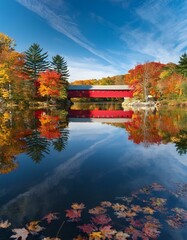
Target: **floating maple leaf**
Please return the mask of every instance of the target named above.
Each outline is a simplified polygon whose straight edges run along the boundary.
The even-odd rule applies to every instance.
[[[94,217],[92,217],[92,220],[94,223],[102,225],[107,224],[111,221],[111,218],[104,214],[100,214],[102,215],[98,215]]]
[[[129,211],[126,212],[126,216],[129,217],[133,217],[137,215],[136,212],[133,212],[129,210]]]
[[[174,211],[177,215],[178,217],[185,221],[187,221],[187,211],[185,209],[181,208],[173,208],[172,211]]]
[[[154,210],[149,207],[144,207],[143,210],[144,213],[147,214],[151,214],[151,215],[156,211]]]
[[[96,215],[98,214],[102,214],[106,212],[106,209],[102,208],[104,207],[97,206],[94,208],[89,210],[89,213]]]
[[[183,227],[182,226],[182,224],[180,220],[176,218],[172,217],[171,219],[166,220],[166,221],[171,228],[176,229]]]
[[[115,212],[115,214],[116,214],[118,218],[126,218],[127,217],[127,213],[124,211],[118,211],[120,212]]]
[[[115,214],[116,214],[118,218],[123,218],[130,217],[131,218],[137,215],[136,212],[133,212],[129,210],[130,211],[123,211],[115,212]]]
[[[71,218],[71,221],[77,221],[81,216],[82,211],[80,210],[70,209],[65,211],[68,212],[66,214],[66,218],[67,216],[70,220]]]
[[[96,240],[105,239],[101,232],[92,232],[89,236],[89,240]]]
[[[4,229],[9,227],[10,225],[11,227],[11,223],[7,220],[3,221],[1,221],[0,224],[0,228],[4,228]]]
[[[140,220],[136,220],[132,218],[131,220],[130,218],[130,223],[133,227],[140,228],[143,226],[143,225]]]
[[[152,201],[152,205],[155,206],[162,206],[166,204],[167,199],[159,198],[151,198],[150,200]]]
[[[112,208],[116,211],[121,211],[128,210],[128,207],[122,204],[117,203],[113,205]]]
[[[112,205],[112,203],[108,201],[103,201],[102,203],[101,201],[101,206],[104,207],[111,207]]]
[[[113,229],[111,229],[111,226],[107,225],[109,226],[105,226],[101,228],[100,229],[100,230],[103,236],[107,238],[108,239],[113,239],[113,237],[116,233],[117,231]]]
[[[50,224],[51,222],[51,221],[59,219],[60,218],[56,215],[60,214],[55,212],[54,213],[50,213],[43,217],[43,220],[47,219],[46,220],[48,221],[46,222]]]
[[[160,234],[160,230],[159,232],[158,229],[154,226],[155,225],[149,222],[147,222],[144,226],[143,230],[142,230],[145,235],[150,238],[157,239]]]
[[[118,240],[127,240],[130,236],[130,235],[121,231],[117,232],[117,234],[115,235],[115,239]]]
[[[127,230],[125,230],[128,234],[132,235],[132,239],[135,240],[139,239],[138,238],[142,239],[142,238],[145,240],[150,240],[147,238],[143,238],[143,234],[140,230],[135,229],[135,228],[131,226],[125,229]]]
[[[16,234],[14,235],[13,235],[9,238],[14,238],[18,240],[18,239],[21,240],[26,240],[29,234],[28,230],[24,228],[20,228],[18,229],[12,229],[12,231]]]
[[[85,208],[85,205],[83,203],[77,204],[79,203],[74,203],[70,206],[74,209],[77,210],[81,210]]]
[[[85,233],[89,234],[94,231],[97,230],[96,226],[92,224],[83,224],[85,225],[79,226],[77,227],[79,228]]]
[[[44,229],[46,229],[38,225],[40,224],[37,224],[41,221],[33,221],[31,222],[30,223],[26,225],[27,229],[32,233],[30,234],[37,234]]]
[[[137,212],[137,213],[142,211],[142,208],[138,205],[131,205],[131,209],[132,211]]]

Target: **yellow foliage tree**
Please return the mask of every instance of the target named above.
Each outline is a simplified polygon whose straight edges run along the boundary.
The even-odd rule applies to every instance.
[[[6,100],[11,98],[12,96],[13,86],[15,83],[19,82],[19,80],[24,78],[23,71],[22,72],[24,61],[24,55],[15,51],[14,47],[15,45],[15,41],[11,38],[2,33],[0,33],[0,97]]]

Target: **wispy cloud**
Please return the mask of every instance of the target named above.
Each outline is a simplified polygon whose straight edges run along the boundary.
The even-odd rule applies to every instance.
[[[146,60],[152,60],[164,62],[166,63],[171,61],[176,62],[178,61],[179,57],[187,48],[187,18],[186,20],[187,2],[185,1],[179,1],[178,5],[174,8],[171,0],[159,0],[157,1],[149,0],[135,10],[137,17],[141,23],[138,27],[133,29],[126,25],[121,30],[121,38],[129,48],[142,54],[146,56],[142,57]]]
[[[62,196],[62,199],[67,199],[67,195],[70,190],[64,182],[68,179],[76,179],[77,176],[80,170],[82,165],[85,161],[89,161],[91,156],[95,154],[95,151],[99,148],[101,148],[107,144],[112,141],[113,137],[112,133],[108,131],[107,136],[104,136],[101,140],[97,140],[90,145],[87,149],[82,150],[66,161],[60,164],[51,174],[46,176],[42,181],[28,189],[22,193],[18,194],[17,197],[13,198],[3,206],[1,206],[0,211],[1,215],[5,215],[14,222],[17,226],[21,224],[26,217],[35,218],[35,214],[36,212],[34,208],[37,206],[41,216],[46,214],[53,205],[53,208],[56,204],[56,201],[54,193],[54,188],[59,189],[56,192],[58,198]],[[44,199],[48,199],[48,201],[43,201]],[[92,128],[90,125],[90,129]]]
[[[46,0],[42,1],[38,0],[15,0],[30,10],[34,12],[47,21],[48,24],[54,29],[63,34],[69,38],[80,46],[84,48],[93,54],[111,64],[115,64],[114,63],[111,58],[101,51],[96,50],[93,43],[88,40],[80,31],[78,26],[73,20],[67,13],[66,3],[62,0],[62,1],[57,0],[57,5],[55,1],[55,6],[57,6],[60,4],[63,4],[64,8],[62,8],[61,12],[62,13],[58,14],[50,7],[54,5],[53,4],[51,0]]]
[[[103,77],[112,76],[116,75],[121,74],[116,68],[110,65],[105,65],[97,62],[95,59],[91,58],[82,58],[82,59],[66,57],[68,63],[70,74],[70,81],[79,80],[83,80],[92,78],[93,79],[99,79]]]
[[[87,15],[91,18],[90,24],[94,23],[94,27],[98,25],[99,33],[94,29],[96,37],[101,31],[106,30],[108,34],[105,39],[104,35],[100,38],[90,40],[85,31],[81,33],[82,25],[78,25],[76,14],[77,12],[70,13],[70,2],[63,0],[56,0],[54,5],[52,0],[16,0],[16,1],[46,20],[49,25],[54,29],[63,34],[82,47],[95,55],[98,62],[104,60],[106,64],[99,65],[97,62],[86,58],[72,59],[68,60],[71,76],[71,80],[80,79],[98,78],[127,72],[131,68],[138,63],[142,63],[146,61],[159,61],[164,63],[171,62],[178,62],[180,55],[187,50],[187,20],[186,16],[187,8],[187,0],[179,0],[175,3],[171,0],[143,0],[139,1],[133,0],[103,0],[108,7],[114,6],[114,17],[104,15],[99,16],[97,10]],[[124,10],[124,18],[119,21],[117,13],[118,9],[123,17]],[[108,44],[103,45],[104,41]]]

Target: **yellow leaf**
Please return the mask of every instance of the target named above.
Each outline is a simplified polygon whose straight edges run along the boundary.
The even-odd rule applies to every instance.
[[[104,239],[104,237],[101,232],[92,232],[89,236],[89,240],[97,240]]]

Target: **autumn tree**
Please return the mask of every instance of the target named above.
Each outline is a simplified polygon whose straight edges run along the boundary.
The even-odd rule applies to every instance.
[[[25,78],[25,76],[23,72],[24,59],[24,55],[15,51],[14,46],[15,48],[15,41],[11,38],[2,33],[0,33],[0,95],[3,99],[8,100],[12,99],[14,92],[14,95],[20,95],[17,91],[16,93],[14,86],[16,85]]]
[[[38,77],[37,82],[39,86],[38,87],[38,93],[43,97],[47,97],[47,99],[54,98],[59,98],[60,96],[60,89],[61,85],[60,83],[61,75],[55,71],[46,70],[45,72],[41,72]]]
[[[148,96],[149,94],[153,96],[153,97],[157,99],[159,96],[159,92],[157,88],[157,85],[159,78],[160,73],[162,69],[165,65],[160,63],[161,62],[145,62],[147,63],[137,65],[135,68],[128,71],[128,74],[125,75],[125,82],[128,82],[134,89],[134,95],[137,96],[141,97],[143,99],[147,102],[148,100]]]

